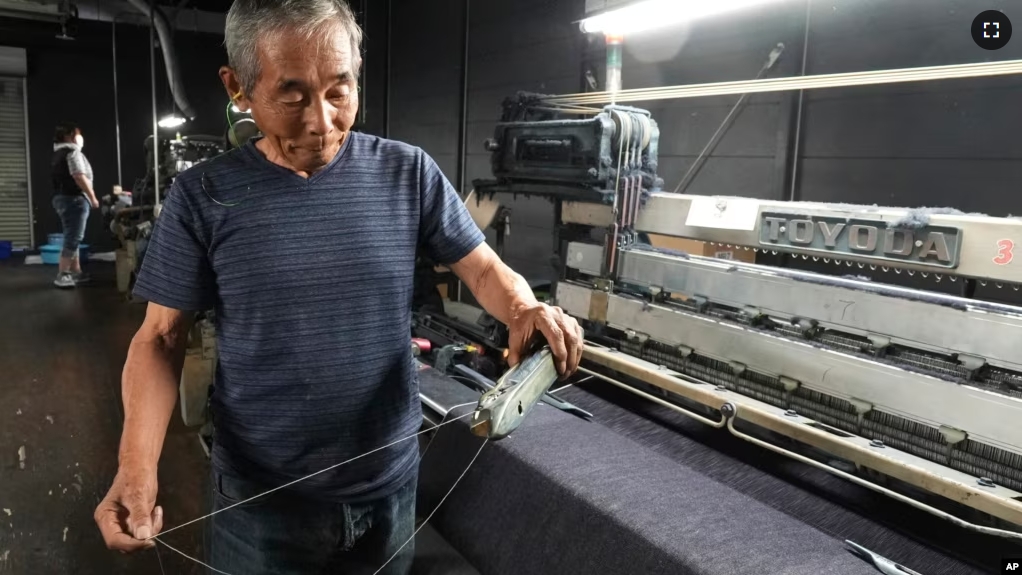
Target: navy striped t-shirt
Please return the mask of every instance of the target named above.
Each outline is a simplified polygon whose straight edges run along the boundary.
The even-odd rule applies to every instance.
[[[266,160],[253,142],[186,171],[175,180],[156,225],[133,293],[140,298],[179,310],[216,310],[219,360],[212,403],[214,430],[213,466],[221,472],[276,486],[328,467],[417,432],[422,420],[410,347],[411,304],[417,248],[422,248],[439,263],[455,263],[485,241],[457,194],[431,158],[411,145],[351,132],[332,163],[307,179]],[[326,500],[353,502],[386,496],[401,486],[417,463],[417,443],[412,439],[296,485],[295,489]]]

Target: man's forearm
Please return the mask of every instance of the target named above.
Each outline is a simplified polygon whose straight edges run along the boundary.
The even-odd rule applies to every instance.
[[[538,303],[530,287],[525,279],[498,259],[494,258],[475,279],[474,285],[468,286],[482,307],[491,315],[508,326],[516,313],[523,308],[533,306]]]
[[[170,419],[177,401],[177,391],[183,357],[184,346],[170,343],[160,337],[149,338],[140,334],[132,341],[124,368],[122,384],[122,396],[125,412],[125,419],[119,456],[120,465],[146,469],[156,469]]]
[[[537,334],[542,333],[554,356],[558,372],[565,378],[576,370],[581,359],[584,334],[577,322],[558,308],[540,304],[525,279],[505,265],[489,246],[482,244],[450,268],[469,286],[476,299],[488,313],[509,327],[509,336],[507,360],[510,365],[516,365]]]

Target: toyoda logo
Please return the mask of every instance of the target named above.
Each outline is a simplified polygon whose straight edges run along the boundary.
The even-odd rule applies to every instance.
[[[930,264],[942,267],[957,267],[961,231],[951,227],[891,228],[885,222],[826,217],[779,214],[763,214],[760,227],[760,244],[781,247],[787,247],[826,253],[833,257],[848,255],[890,261],[910,261]]]

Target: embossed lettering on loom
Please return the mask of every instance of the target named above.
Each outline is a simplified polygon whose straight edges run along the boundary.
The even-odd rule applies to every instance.
[[[886,221],[845,218],[772,213],[761,215],[759,244],[775,247],[787,247],[800,251],[820,252],[835,257],[854,255],[858,259],[864,258],[888,261],[912,262],[942,268],[957,268],[962,233],[959,229],[943,226],[926,226],[917,229],[889,228]]]

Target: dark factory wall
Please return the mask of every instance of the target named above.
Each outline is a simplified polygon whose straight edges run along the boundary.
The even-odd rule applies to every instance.
[[[417,0],[392,0],[391,88],[390,137],[422,147],[435,161],[452,182],[456,182],[462,59],[462,13],[463,0],[432,0],[428,3]]]
[[[356,126],[358,130],[377,135],[384,135],[386,119],[387,63],[387,48],[388,18],[386,2],[364,0],[363,29],[364,37],[363,41],[362,94],[362,103],[365,108],[364,123]]]
[[[625,39],[622,78],[623,89],[754,79],[765,65],[772,50],[781,42],[785,46],[769,77],[797,76],[799,70],[804,4],[796,0],[739,12],[729,17],[707,19],[690,26],[678,26]],[[716,148],[682,192],[696,194],[721,194],[774,199],[783,185],[788,120],[792,96],[788,94],[755,94],[748,97],[733,123],[721,138]],[[633,104],[650,110],[660,129],[660,172],[666,190],[673,191],[737,102],[738,95],[694,99],[654,101]],[[601,89],[605,65],[605,50],[600,41],[590,50],[586,66],[597,71]]]
[[[577,22],[585,12],[583,1],[503,0],[490,2],[472,2],[471,16],[468,97],[467,160],[467,187],[475,180],[491,178],[490,155],[483,147],[484,140],[492,138],[495,125],[501,114],[503,100],[519,91],[546,93],[574,93],[581,89],[580,65],[586,39],[578,32]],[[500,200],[511,207],[511,233],[505,245],[504,260],[529,280],[552,278],[554,270],[549,263],[553,251],[552,232],[554,221],[552,203],[542,198],[505,198]]]
[[[882,87],[850,88],[813,93],[807,98],[800,199],[922,206],[952,206],[963,210],[1003,215],[1022,213],[1022,195],[1016,193],[1022,181],[1022,140],[1018,136],[1021,117],[1017,107],[1022,78],[1016,77],[956,80]],[[1012,18],[1018,13],[1008,3],[959,0],[916,0],[897,2],[847,0],[813,13],[807,69],[810,74],[968,63],[1022,58],[1022,43],[1015,37],[1003,48],[992,53],[978,48],[968,30],[974,17],[985,9],[1004,9]]]
[[[471,2],[470,21],[466,182],[464,192],[470,191],[473,179],[490,177],[489,156],[482,147],[500,116],[502,100],[520,90],[554,93],[573,92],[579,90],[583,40],[576,23],[583,13],[583,0],[557,1],[532,0]],[[461,113],[464,16],[465,0],[440,0],[426,3],[413,0],[393,0],[392,83],[392,118],[391,137],[417,145],[433,156],[453,184],[458,180],[457,158]],[[550,277],[549,255],[551,251],[552,204],[542,199],[501,198],[512,207],[512,229],[504,259],[531,280]]]

